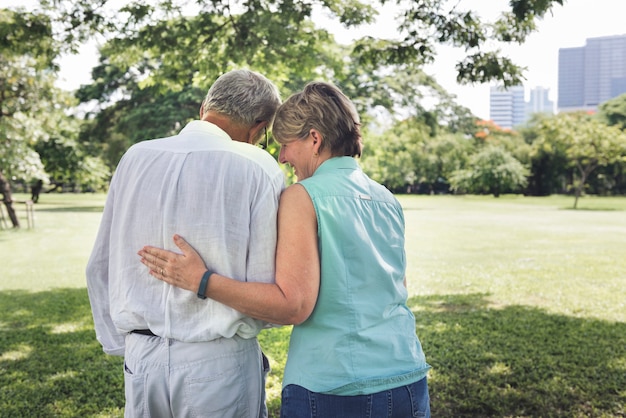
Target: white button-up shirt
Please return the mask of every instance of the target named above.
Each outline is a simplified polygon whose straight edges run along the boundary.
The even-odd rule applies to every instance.
[[[158,336],[188,342],[207,341],[236,334],[244,338],[254,337],[266,324],[210,299],[199,299],[196,293],[171,286],[150,276],[136,253],[146,244],[181,252],[171,240],[175,233],[180,234],[199,252],[210,270],[243,281],[273,282],[275,274],[276,218],[280,194],[285,186],[284,175],[277,163],[268,153],[253,145],[234,141],[219,127],[204,121],[192,121],[177,136],[138,143],[131,147],[122,158],[112,179],[95,245],[87,266],[87,283],[97,337],[107,354],[124,355],[124,335],[135,329],[149,329]]]

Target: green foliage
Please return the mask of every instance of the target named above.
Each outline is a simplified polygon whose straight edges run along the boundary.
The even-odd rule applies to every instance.
[[[49,174],[51,183],[58,186],[71,185],[73,190],[86,191],[106,191],[111,173],[100,158],[93,157],[85,153],[84,149],[72,139],[64,138],[53,138],[47,141],[41,141],[36,144],[35,149],[41,157],[47,173]]]
[[[429,193],[444,193],[449,191],[449,179],[456,171],[468,165],[468,158],[472,151],[473,145],[471,141],[463,135],[457,134],[443,134],[437,137],[432,138],[425,144],[424,159],[419,167],[421,175],[421,182],[429,185]]]
[[[535,28],[535,20],[551,10],[554,4],[562,4],[562,0],[543,0],[539,2],[518,1],[510,3],[512,12],[505,12],[493,22],[484,22],[473,11],[461,9],[461,3],[454,1],[438,0],[436,1],[417,1],[408,3],[402,14],[400,28],[406,35],[401,41],[392,43],[377,49],[364,51],[365,55],[384,58],[387,62],[401,62],[412,60],[419,62],[431,62],[434,58],[435,47],[437,43],[446,44],[465,49],[467,56],[456,64],[458,82],[462,84],[499,80],[506,86],[519,85],[523,78],[523,69],[501,54],[497,46],[491,51],[489,41],[498,40],[505,43],[514,42],[521,43]]]
[[[471,148],[462,138],[478,136],[475,116],[461,106],[422,69],[434,59],[438,43],[465,50],[465,57],[455,64],[459,83],[499,81],[506,86],[519,84],[525,71],[501,53],[509,43],[521,43],[536,29],[535,22],[564,2],[560,0],[513,0],[494,20],[484,20],[455,0],[433,0],[396,3],[398,35],[390,40],[368,35],[350,45],[338,45],[330,33],[317,27],[313,17],[319,12],[346,28],[373,22],[378,8],[387,6],[386,0],[370,3],[353,0],[326,0],[318,4],[296,0],[256,0],[240,3],[212,0],[161,0],[147,4],[141,1],[40,0],[34,8],[0,9],[0,86],[2,113],[0,123],[2,166],[9,176],[24,179],[53,177],[53,181],[75,182],[95,189],[106,182],[107,171],[112,172],[124,151],[132,144],[145,139],[171,135],[197,114],[201,98],[215,78],[231,68],[247,67],[262,72],[278,84],[285,97],[314,78],[337,83],[357,104],[364,126],[378,132],[375,115],[385,115],[386,120],[408,119],[417,126],[402,133],[402,124],[385,135],[385,144],[379,146],[376,135],[366,138],[371,151],[362,158],[368,172],[392,189],[432,191],[447,189],[451,172],[467,169],[467,152],[478,153],[484,144],[477,140]],[[53,88],[58,54],[75,51],[80,43],[95,36],[102,41],[99,64],[92,72],[94,82],[76,92],[80,103],[89,103],[91,109],[77,133],[68,110],[77,104]],[[562,190],[561,184],[569,182],[571,156],[545,149],[531,154],[529,146],[543,136],[534,132],[532,141],[524,143],[517,136],[491,131],[489,141],[499,145],[521,163],[533,168],[529,189],[545,194]],[[588,181],[593,190],[623,191],[624,169],[618,158]],[[619,110],[606,109],[605,115],[613,124]],[[586,181],[577,181],[579,192]]]
[[[81,88],[77,94],[83,102],[95,100],[100,103],[94,114],[94,118],[85,125],[81,138],[104,155],[110,168],[114,168],[123,152],[132,144],[142,140],[170,135],[176,132],[191,119],[197,118],[201,101],[211,83],[225,71],[237,67],[246,67],[259,70],[289,91],[301,88],[305,82],[317,77],[316,68],[335,66],[339,53],[330,36],[324,31],[314,29],[310,21],[303,20],[311,11],[299,3],[278,12],[250,3],[248,9],[237,13],[230,10],[227,4],[215,3],[192,15],[168,15],[161,20],[153,20],[144,15],[142,10],[132,9],[138,20],[127,25],[128,35],[110,40],[101,50],[100,65],[93,70],[94,83]]]
[[[166,13],[125,23],[124,36],[111,39],[102,51],[107,63],[124,69],[133,78],[139,75],[142,85],[159,87],[163,90],[179,90],[188,86],[201,86],[204,90],[222,73],[234,67],[243,66],[258,69],[273,80],[288,80],[290,73],[296,69],[301,77],[307,80],[313,78],[313,71],[320,56],[324,56],[321,49],[330,38],[326,32],[314,28],[310,20],[311,6],[304,3],[285,3],[279,12],[271,2],[250,2],[235,10],[227,3],[215,2],[198,2],[198,12],[191,14]]]
[[[452,131],[470,131],[475,123],[467,109],[459,108],[421,68],[433,53],[435,43],[450,43],[468,50],[481,47],[488,39],[484,32],[491,26],[472,14],[442,1],[400,6],[403,13],[398,25],[406,36],[404,40],[394,41],[365,37],[349,48],[338,46],[327,32],[316,28],[311,19],[313,7],[305,2],[259,0],[237,5],[219,1],[199,1],[192,7],[181,2],[170,0],[153,5],[132,2],[122,7],[106,29],[113,35],[101,49],[101,65],[94,70],[95,85],[83,87],[79,95],[82,100],[94,99],[107,106],[112,98],[123,98],[127,103],[108,110],[102,108],[95,126],[106,126],[107,130],[88,131],[98,135],[111,169],[125,148],[138,140],[134,124],[120,123],[121,116],[149,114],[141,91],[148,89],[149,95],[159,101],[159,96],[193,88],[204,90],[219,75],[230,68],[243,66],[259,70],[278,83],[285,92],[295,91],[310,79],[323,79],[337,83],[355,100],[366,122],[370,110],[382,107],[392,114],[409,109],[410,115],[424,115],[432,129],[445,124]],[[479,51],[473,58],[469,53],[459,79],[482,82],[493,79],[516,80],[521,74],[518,68],[497,53]],[[332,0],[321,3],[321,10],[347,27],[372,22],[376,6],[356,1]],[[550,9],[550,1],[529,7],[534,14],[510,14],[508,24],[532,28],[530,22]],[[440,104],[433,112],[426,112],[420,104],[425,95],[438,97]],[[84,14],[87,6],[80,2],[75,15]],[[96,15],[104,12],[94,7],[90,12]],[[498,33],[507,33],[507,28],[500,28]],[[141,131],[152,122],[148,118]]]
[[[190,88],[180,91],[170,91],[163,93],[156,88],[148,87],[134,90],[131,98],[119,100],[98,112],[95,117],[84,122],[79,136],[81,141],[89,148],[94,155],[102,155],[109,169],[113,171],[122,155],[131,145],[144,140],[169,136],[177,133],[189,121],[198,117],[200,106],[206,92],[196,88]],[[88,94],[87,89],[81,89],[81,93]],[[109,80],[100,80],[105,85]]]
[[[499,56],[497,52],[479,52],[468,56],[456,65],[457,73],[458,71],[457,82],[460,84],[475,83],[473,82],[484,83],[495,79],[501,81],[505,87],[509,87],[517,85],[522,81],[522,70],[512,62],[509,58]]]
[[[427,129],[423,124],[405,121],[396,125],[390,130],[382,135],[371,136],[364,141],[364,149],[362,161],[363,169],[369,174],[371,178],[383,184],[391,190],[400,190],[405,191],[406,187],[416,184],[418,177],[417,169],[419,165],[418,161],[422,158],[422,148],[428,136]]]
[[[66,112],[77,103],[72,96],[54,86],[57,68],[55,62],[59,53],[68,50],[55,31],[60,28],[52,15],[57,12],[37,10],[32,12],[0,9],[0,51],[0,130],[0,168],[7,177],[28,183],[36,179],[48,180],[51,175],[54,182],[61,172],[74,177],[73,181],[99,187],[103,186],[108,173],[102,171],[98,157],[85,154],[84,150],[76,141],[78,121]],[[63,154],[45,155],[45,151],[51,151],[55,149],[51,144],[63,146]],[[72,160],[72,164],[61,167],[58,163]]]
[[[526,186],[528,171],[520,162],[501,146],[493,145],[487,145],[469,158],[469,168],[459,170],[453,173],[450,179],[452,189],[458,192],[478,194],[492,194],[497,197],[504,193],[517,192]]]
[[[2,51],[2,61],[11,57],[28,57],[33,60],[27,65],[38,70],[50,68],[55,68],[53,61],[60,52],[59,46],[56,42],[52,30],[52,23],[50,17],[44,13],[36,12],[29,12],[22,10],[18,12],[6,9],[0,9],[0,51]]]
[[[44,16],[50,20],[53,31],[53,38],[60,52],[75,53],[81,43],[91,39],[95,35],[108,33],[114,30],[116,20],[121,17],[117,13],[109,11],[105,6],[110,0],[39,0],[39,7],[35,7],[37,13]]]
[[[73,103],[72,97],[53,86],[54,78],[48,71],[39,69],[36,59],[26,56],[0,56],[0,150],[0,167],[7,177],[29,181],[34,178],[47,179],[47,174],[34,146],[40,141],[44,141],[64,129],[64,125],[68,124],[67,117],[64,113],[67,107]]]
[[[160,42],[170,56],[165,61],[178,61],[182,70],[189,68],[185,64],[199,54],[186,55],[190,43],[197,43],[213,57],[218,53],[215,67],[225,68],[220,56],[234,57],[231,62],[237,63],[255,56],[266,55],[265,64],[276,65],[285,58],[281,52],[306,41],[306,31],[300,31],[311,19],[313,7],[311,3],[299,1],[257,0],[236,4],[215,0],[199,0],[192,3],[186,1],[164,0],[149,5],[139,1],[129,1],[116,8],[111,1],[59,1],[41,0],[37,11],[56,27],[54,37],[60,47],[71,50],[81,41],[98,32],[117,39],[144,37],[146,43],[153,45]],[[438,0],[398,3],[398,40],[360,46],[359,53],[364,59],[384,64],[421,63],[433,61],[436,44],[449,44],[467,51],[467,59],[457,65],[460,82],[481,82],[502,79],[506,85],[520,84],[521,70],[502,55],[498,49],[490,50],[490,41],[495,39],[505,44],[512,42],[521,43],[535,28],[534,22],[552,10],[555,5],[563,5],[563,0],[515,1],[493,22],[483,20],[470,10],[464,10],[457,1]],[[371,4],[353,0],[327,0],[318,4],[322,12],[347,28],[373,22],[377,7],[385,7],[386,0]],[[192,15],[201,16],[195,21],[202,24],[195,28],[191,20],[180,18]],[[220,47],[213,48],[215,38],[222,41]],[[311,59],[304,49],[301,56],[305,60]],[[177,77],[172,71],[169,76]],[[316,32],[309,32],[315,38]]]
[[[616,126],[622,130],[626,130],[626,93],[600,104],[599,108],[598,117],[608,125],[611,126]]]
[[[565,186],[569,173],[568,165],[565,156],[561,153],[554,153],[549,149],[536,146],[533,146],[541,135],[536,128],[540,121],[551,118],[551,116],[536,114],[531,119],[526,126],[520,130],[520,135],[524,138],[524,142],[530,147],[529,164],[531,173],[529,177],[527,190],[528,194],[536,196],[546,196],[555,193],[564,193],[566,190]]]
[[[510,2],[513,12],[518,19],[523,21],[528,20],[536,16],[542,16],[553,7],[553,2],[563,6],[563,0],[514,0]]]
[[[576,208],[578,199],[582,194],[590,174],[597,168],[618,162],[622,164],[626,163],[626,135],[617,127],[607,125],[585,113],[572,113],[560,114],[552,118],[540,120],[536,128],[539,134],[538,138],[533,144],[538,153],[563,155],[569,166],[575,169],[578,175],[571,186],[575,189],[576,197],[573,208]]]

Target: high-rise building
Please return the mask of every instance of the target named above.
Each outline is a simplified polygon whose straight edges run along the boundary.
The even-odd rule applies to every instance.
[[[510,129],[525,122],[525,94],[523,86],[520,85],[507,88],[496,86],[490,87],[490,119],[501,128]]]
[[[601,103],[620,95],[626,93],[626,35],[591,38],[587,39],[585,47],[563,48],[559,49],[558,82],[558,111],[587,110],[596,110]]]
[[[554,102],[549,99],[549,94],[550,90],[548,88],[540,87],[536,87],[530,90],[530,97],[528,102],[526,102],[526,119],[530,118],[530,116],[537,113],[554,114]]]

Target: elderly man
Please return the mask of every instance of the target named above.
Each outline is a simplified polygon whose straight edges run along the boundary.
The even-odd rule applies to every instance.
[[[273,282],[275,273],[276,220],[279,198],[285,183],[283,173],[272,156],[255,145],[272,123],[281,99],[276,86],[260,74],[246,70],[235,70],[222,75],[210,88],[200,108],[200,120],[189,122],[178,135],[134,144],[123,156],[112,180],[96,242],[87,267],[87,283],[97,337],[106,353],[125,356],[124,368],[126,401],[125,416],[255,417],[265,415],[264,379],[267,366],[255,337],[267,323],[246,316],[220,303],[206,299],[201,288],[196,294],[151,279],[135,252],[147,242],[168,247],[175,232],[184,235],[200,252],[207,265],[243,281]]]

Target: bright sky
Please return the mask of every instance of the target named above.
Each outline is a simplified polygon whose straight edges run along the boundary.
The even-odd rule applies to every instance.
[[[525,85],[527,97],[531,88],[542,87],[551,89],[549,96],[556,104],[558,89],[558,48],[579,47],[584,46],[587,38],[626,34],[626,2],[622,0],[564,0],[564,6],[556,5],[544,19],[538,22],[538,30],[529,36],[523,45],[508,46],[501,51],[521,67],[527,67]],[[484,119],[489,119],[489,87],[494,84],[461,86],[456,83],[455,63],[463,58],[463,52],[447,47],[442,47],[434,64],[426,69],[447,91],[456,95],[458,103],[467,107],[477,116]],[[473,10],[486,18],[492,19],[508,7],[509,0],[458,0],[459,8]],[[391,30],[395,27],[392,23],[382,24],[373,32],[380,36],[381,30]],[[337,41],[350,38],[350,34],[344,31],[337,35]],[[382,21],[390,16],[381,16]]]
[[[532,34],[522,46],[509,46],[503,52],[518,64],[527,68],[525,86],[528,94],[529,89],[540,86],[550,89],[550,98],[556,103],[558,82],[558,48],[584,46],[587,38],[626,34],[626,2],[622,0],[564,0],[564,6],[555,6],[552,15],[548,14],[538,25],[538,31]],[[463,51],[456,51],[449,48],[441,48],[436,63],[427,69],[445,89],[456,95],[459,103],[469,108],[477,116],[484,119],[489,119],[489,85],[462,86],[456,85],[454,65],[463,55]],[[63,58],[61,62],[62,71],[59,86],[68,89],[74,89],[89,82],[91,69],[97,62],[95,46],[91,44],[82,48],[80,55]],[[336,24],[332,26],[338,42],[345,42],[364,33],[375,33],[379,36],[387,31],[391,37],[396,24],[385,22],[392,14],[394,9],[386,7],[380,18],[380,24],[374,28],[365,28],[359,31],[338,31]],[[460,8],[474,10],[486,18],[491,18],[508,6],[508,0],[458,0]],[[0,7],[12,6],[19,3],[15,0],[0,0]],[[27,5],[30,0],[20,0],[20,5]]]
[[[622,0],[565,0],[564,6],[555,6],[552,15],[548,14],[538,25],[538,30],[530,36],[524,44],[505,51],[517,64],[527,67],[525,86],[528,95],[529,89],[539,86],[550,88],[550,97],[556,104],[558,89],[558,48],[580,47],[584,46],[588,38],[626,34],[626,3]],[[454,72],[447,73],[454,65],[440,63],[445,67],[439,72],[435,72],[436,79],[449,91],[457,94],[459,102],[469,108],[478,116],[484,119],[489,118],[489,86],[475,86],[461,87],[456,85]],[[466,0],[475,4],[482,3],[491,5],[497,1]],[[497,0],[499,4],[507,1]]]

